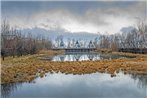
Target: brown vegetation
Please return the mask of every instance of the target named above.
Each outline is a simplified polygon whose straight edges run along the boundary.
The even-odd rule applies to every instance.
[[[41,50],[36,54],[43,55],[47,55],[51,56],[64,53],[64,50],[55,50],[57,51],[49,50]]]
[[[147,74],[147,58],[146,56],[142,57],[143,56],[139,56],[136,58],[127,58],[111,60],[106,60],[88,61],[84,61],[68,62],[70,61],[64,62],[56,62],[40,60],[37,59],[38,56],[46,54],[51,55],[58,53],[56,52],[48,51],[42,50],[44,51],[40,51],[38,54],[25,56],[13,58],[11,57],[7,57],[4,62],[3,60],[2,62],[1,69],[2,67],[1,80],[1,84],[7,83],[20,82],[29,82],[39,76],[42,77],[47,73],[50,72],[50,73],[55,72],[61,72],[67,74],[87,74],[97,72],[105,73],[105,72],[110,74],[113,78],[113,76],[120,71],[122,71],[126,74],[127,73],[146,74]],[[125,55],[130,55],[129,53],[125,53]],[[119,54],[119,53],[114,52],[114,53]],[[121,55],[124,53],[120,53]]]
[[[52,41],[50,39],[43,36],[42,35],[34,36],[29,32],[25,32],[24,35],[21,30],[17,30],[16,28],[11,27],[8,21],[4,20],[1,25],[1,55],[3,59],[2,59],[3,61],[6,56],[14,56],[12,57],[26,55],[30,54],[34,54],[40,50],[45,49],[51,49],[52,45]]]

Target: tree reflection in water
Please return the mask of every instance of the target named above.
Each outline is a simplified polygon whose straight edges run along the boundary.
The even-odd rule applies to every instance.
[[[2,84],[1,87],[1,92],[2,98],[9,98],[9,97],[12,92],[17,90],[18,86],[21,86],[23,84],[21,83],[10,83],[8,84]]]
[[[10,84],[5,84],[1,85],[1,90],[2,98],[8,98],[13,95],[14,91],[15,92],[20,88],[22,87],[20,86],[24,86],[22,84],[24,83],[12,83]],[[138,89],[139,88],[147,88],[147,75],[140,75],[134,74],[130,74],[130,77],[136,82],[137,82]]]
[[[141,75],[135,74],[131,74],[131,78],[135,79],[134,80],[134,81],[138,81],[137,85],[138,85],[139,88],[147,88],[147,75],[143,75],[139,74]]]

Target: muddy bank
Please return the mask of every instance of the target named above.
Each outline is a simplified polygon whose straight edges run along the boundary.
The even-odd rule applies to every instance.
[[[54,55],[58,53],[63,53],[61,52],[56,52],[48,51],[44,52],[39,52],[38,54],[25,56],[17,58],[7,57],[4,62],[3,60],[2,62],[1,69],[2,67],[1,74],[1,84],[7,83],[20,82],[30,82],[37,77],[42,77],[46,74],[45,73],[51,72],[50,73],[56,72],[60,72],[68,74],[87,74],[97,72],[105,73],[104,72],[111,74],[112,77],[115,76],[115,73],[119,73],[117,72],[122,71],[126,74],[129,73],[142,74],[147,75],[147,58],[145,54],[142,58],[142,56],[138,56],[137,58],[126,58],[110,60],[106,60],[88,61],[84,61],[68,62],[70,61],[62,62],[58,62],[44,61],[36,59],[38,56],[42,55]],[[127,53],[124,54],[127,55]],[[115,53],[118,54],[119,54],[119,53]],[[122,53],[120,53],[121,54],[122,56]]]

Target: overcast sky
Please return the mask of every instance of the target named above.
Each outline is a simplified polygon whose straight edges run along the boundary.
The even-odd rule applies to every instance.
[[[109,1],[111,2],[105,1],[73,1],[69,2],[65,1],[60,2],[58,1],[20,1],[22,2],[16,1],[2,1],[1,6],[2,4],[2,19],[6,18],[12,26],[23,29],[30,28],[30,29],[35,27],[42,28],[48,30],[53,30],[60,29],[65,31],[74,33],[78,32],[99,33],[97,32],[103,33],[108,32],[109,34],[113,34],[119,32],[122,27],[133,26],[135,26],[139,18],[143,19],[147,19],[147,8],[146,1]]]

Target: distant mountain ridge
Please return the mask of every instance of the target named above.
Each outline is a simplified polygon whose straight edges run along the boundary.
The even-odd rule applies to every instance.
[[[64,35],[62,36],[66,39],[70,38],[70,39],[74,38],[75,39],[79,39],[92,40],[100,35],[100,34],[89,33],[85,32],[80,32],[72,33],[61,30],[47,30],[39,28],[35,28],[31,29],[24,29],[22,30],[22,34],[28,35],[26,34],[31,33],[32,36],[37,37],[42,37],[40,36],[45,37],[52,39],[52,40],[56,39],[57,36],[62,35]]]
[[[22,32],[23,35],[27,35],[28,33],[32,33],[30,34],[34,37],[41,37],[48,38],[52,40],[54,40],[58,37],[56,36],[63,35],[64,39],[68,39],[69,37],[69,39],[82,40],[94,40],[95,38],[100,36],[101,35],[100,33],[94,34],[95,33],[82,32],[78,32],[74,33],[68,32],[65,31],[60,29],[52,30],[47,30],[40,28],[34,27],[36,28],[28,29],[23,29]],[[127,26],[129,27],[124,27],[120,29],[120,32],[125,35],[126,35],[130,32],[133,32],[131,31],[136,30],[136,28],[132,26]]]

